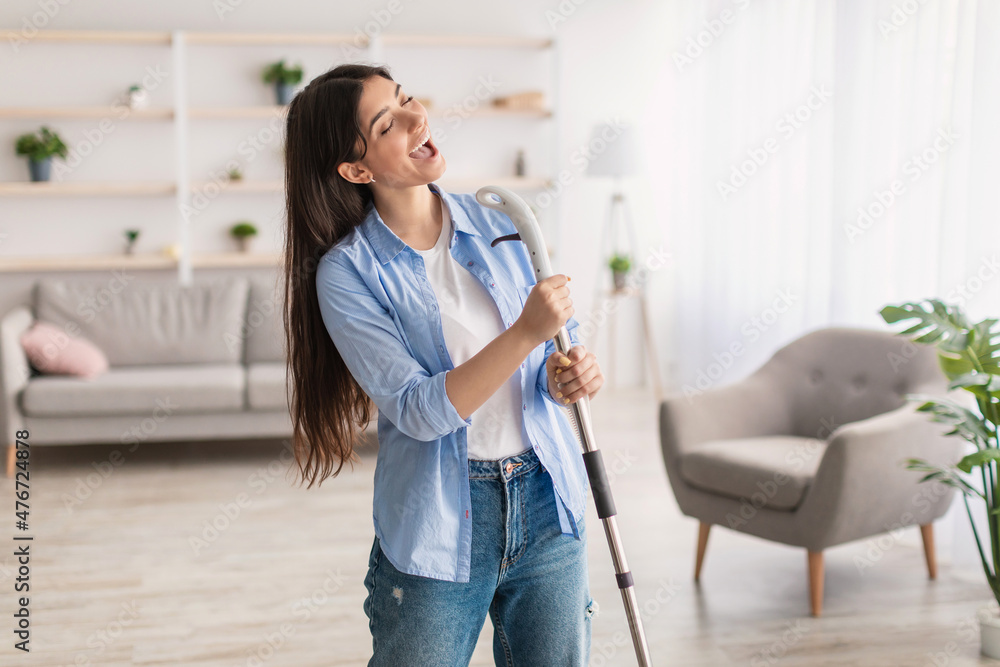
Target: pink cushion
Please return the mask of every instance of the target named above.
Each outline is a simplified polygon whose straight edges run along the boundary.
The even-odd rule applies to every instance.
[[[82,338],[73,338],[60,328],[47,322],[38,321],[20,337],[20,342],[33,366],[43,373],[71,375],[86,378],[92,378],[108,371],[109,364],[106,355],[91,342]]]

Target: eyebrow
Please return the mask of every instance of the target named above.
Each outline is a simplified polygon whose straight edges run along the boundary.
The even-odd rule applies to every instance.
[[[389,106],[385,106],[374,116],[370,123],[369,132],[371,132],[374,126],[374,125],[383,114],[388,111]],[[397,83],[394,96],[398,98],[399,91],[401,87],[401,84]]]

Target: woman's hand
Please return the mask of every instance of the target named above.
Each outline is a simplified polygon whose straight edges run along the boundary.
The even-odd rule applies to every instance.
[[[586,351],[583,345],[578,345],[571,348],[567,356],[557,351],[546,360],[546,371],[550,395],[562,404],[573,404],[583,396],[594,397],[605,381],[594,354]]]
[[[569,279],[565,274],[555,274],[536,283],[532,288],[526,300],[522,312],[513,327],[520,330],[525,338],[536,346],[545,342],[554,337],[561,327],[565,325],[574,313],[567,283]]]

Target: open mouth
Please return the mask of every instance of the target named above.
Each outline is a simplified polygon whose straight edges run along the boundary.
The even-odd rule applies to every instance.
[[[439,153],[436,147],[431,140],[431,134],[429,128],[424,134],[417,146],[412,149],[409,154],[410,158],[417,160],[430,159],[436,157]]]

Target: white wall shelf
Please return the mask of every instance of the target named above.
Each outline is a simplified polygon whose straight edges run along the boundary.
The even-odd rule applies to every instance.
[[[65,119],[90,119],[111,118],[115,120],[131,119],[136,120],[171,120],[174,116],[174,110],[170,108],[154,108],[130,109],[126,106],[115,107],[111,106],[105,107],[96,106],[92,107],[8,107],[0,108],[0,119],[25,119],[42,118]],[[127,111],[126,116],[121,115],[123,111]]]
[[[79,196],[160,196],[176,194],[176,187],[173,182],[155,181],[88,182],[84,181],[57,181],[37,182],[25,181],[23,182],[0,182],[0,197],[56,197]]]
[[[131,109],[125,106],[20,106],[0,108],[0,119],[27,120],[99,120],[164,121],[172,124],[175,164],[173,178],[161,181],[96,181],[0,182],[0,198],[135,197],[174,197],[176,202],[178,258],[167,255],[113,255],[0,258],[0,272],[66,270],[96,270],[125,266],[138,269],[177,269],[182,284],[190,283],[192,268],[278,266],[277,255],[246,253],[195,254],[191,225],[186,225],[180,211],[189,208],[193,194],[271,195],[284,193],[284,180],[199,180],[190,170],[188,146],[193,140],[192,123],[247,120],[256,121],[285,117],[288,105],[200,106],[189,104],[188,80],[193,49],[202,46],[228,47],[251,46],[333,46],[350,44],[357,49],[367,49],[367,58],[373,62],[384,59],[384,50],[489,49],[550,50],[552,78],[547,92],[553,107],[515,109],[492,106],[487,100],[473,109],[434,103],[427,110],[432,118],[451,120],[454,113],[464,119],[523,119],[533,121],[555,118],[558,57],[554,57],[554,39],[481,35],[422,35],[380,34],[375,37],[339,32],[296,33],[237,33],[186,31],[39,30],[30,38],[33,42],[169,46],[174,100],[171,107]],[[548,176],[442,177],[441,187],[457,192],[471,192],[489,183],[519,191],[537,191],[552,186]],[[21,40],[20,30],[0,30],[0,40]],[[552,166],[556,165],[558,156],[556,131],[551,129]],[[554,206],[549,215],[558,216]]]
[[[163,254],[143,254],[127,255],[114,255],[27,257],[8,259],[0,259],[0,272],[59,271],[98,271],[118,269],[177,269],[179,259]],[[198,268],[262,268],[279,267],[282,255],[278,253],[246,253],[235,252],[194,255],[191,262]]]

